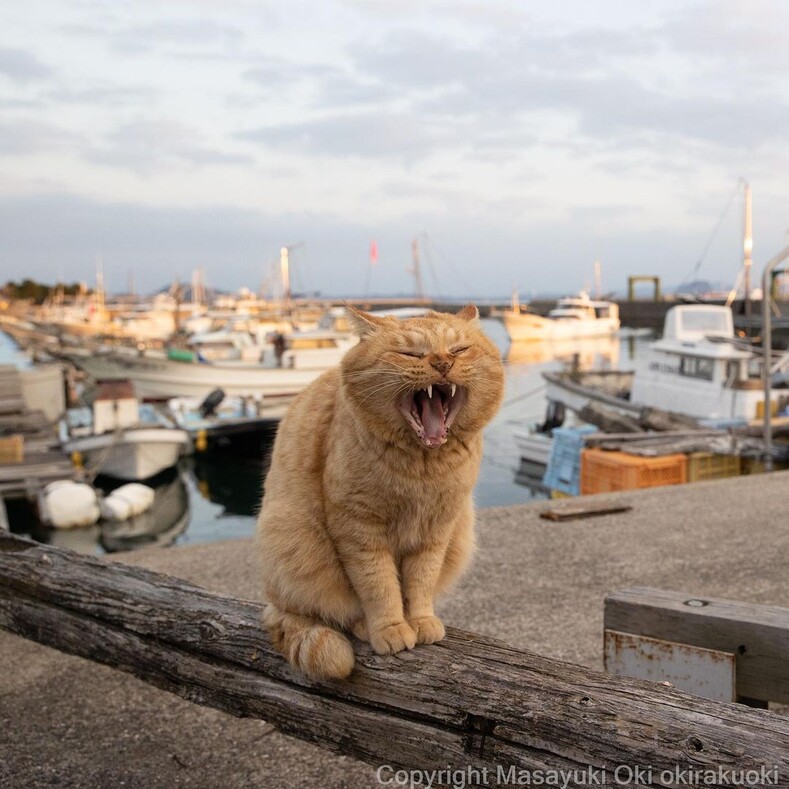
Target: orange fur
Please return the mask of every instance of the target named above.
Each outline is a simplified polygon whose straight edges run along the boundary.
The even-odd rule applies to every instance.
[[[258,523],[267,605],[266,622],[274,643],[292,664],[316,679],[345,678],[353,669],[353,652],[344,630],[368,640],[377,653],[391,653],[444,638],[444,626],[433,612],[434,599],[462,572],[470,557],[474,545],[472,493],[482,456],[482,430],[498,409],[503,391],[503,371],[498,351],[481,330],[475,307],[467,307],[457,316],[433,313],[403,321],[351,311],[362,341],[345,355],[340,367],[324,374],[297,398],[282,421],[277,436]]]

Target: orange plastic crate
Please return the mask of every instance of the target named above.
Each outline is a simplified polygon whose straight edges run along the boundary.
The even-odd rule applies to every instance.
[[[581,493],[585,494],[645,488],[684,483],[687,481],[687,457],[683,454],[676,454],[659,457],[643,457],[620,452],[591,449],[583,449],[581,455]]]
[[[17,464],[24,462],[24,436],[20,434],[4,437],[0,437],[0,464]]]

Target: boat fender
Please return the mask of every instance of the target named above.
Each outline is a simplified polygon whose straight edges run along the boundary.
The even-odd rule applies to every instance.
[[[118,488],[100,502],[101,517],[106,520],[125,521],[150,509],[154,501],[155,493],[153,489],[140,483],[129,483]]]
[[[90,485],[67,480],[62,480],[51,483],[43,488],[38,497],[39,515],[43,523],[56,528],[73,528],[93,525],[99,520],[100,510],[97,493]]]
[[[201,416],[205,418],[215,413],[216,410],[223,400],[225,396],[225,393],[220,387],[211,391],[200,404],[198,409]]]

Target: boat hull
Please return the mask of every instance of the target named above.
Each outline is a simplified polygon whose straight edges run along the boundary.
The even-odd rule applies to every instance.
[[[137,481],[148,479],[175,465],[179,459],[191,447],[188,432],[173,428],[138,428],[72,439],[63,444],[64,450],[70,453],[78,452],[83,456],[85,465],[100,474],[122,480]]]
[[[529,313],[518,313],[508,312],[503,315],[502,320],[512,342],[546,341],[610,336],[617,333],[620,328],[620,322],[618,318],[600,318],[592,320],[552,319]]]
[[[129,379],[133,381],[136,394],[143,399],[164,399],[174,397],[189,397],[202,398],[215,389],[220,387],[227,396],[246,396],[270,398],[292,398],[323,373],[326,368],[299,369],[287,368],[270,368],[249,364],[206,364],[175,361],[162,357],[113,354],[73,355],[70,359],[94,379]]]

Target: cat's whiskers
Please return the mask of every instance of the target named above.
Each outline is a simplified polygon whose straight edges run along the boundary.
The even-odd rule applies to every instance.
[[[398,396],[411,388],[410,383],[406,382],[395,383],[394,389],[391,382],[386,382],[372,387],[365,392],[365,396],[359,401],[360,406],[372,397],[375,396],[388,389],[393,389],[391,393],[394,396]]]

